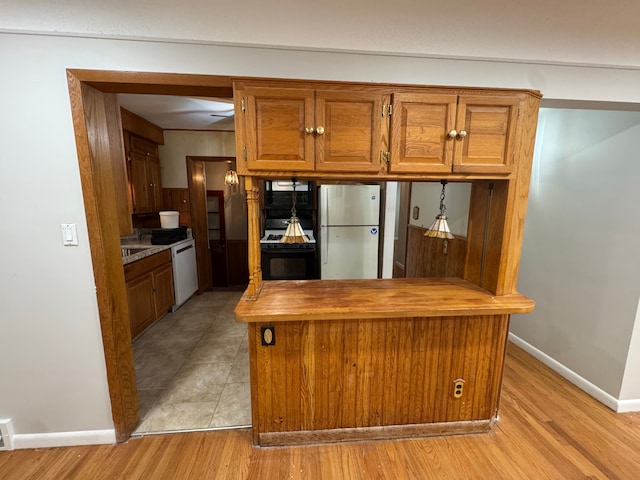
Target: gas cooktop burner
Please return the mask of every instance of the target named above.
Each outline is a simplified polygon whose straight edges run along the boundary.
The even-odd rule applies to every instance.
[[[270,234],[266,236],[266,240],[271,241],[279,241],[285,235],[281,234]]]

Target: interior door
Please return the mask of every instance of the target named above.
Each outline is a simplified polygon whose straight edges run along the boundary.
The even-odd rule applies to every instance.
[[[224,210],[224,191],[218,190],[207,190],[207,228],[211,259],[212,287],[228,287],[227,255],[225,225]]]
[[[196,244],[196,255],[198,275],[198,293],[203,293],[211,288],[211,279],[210,256],[206,217],[206,186],[205,165],[203,161],[195,160],[191,157],[187,157],[187,164],[189,196],[191,208],[191,218],[193,233]]]

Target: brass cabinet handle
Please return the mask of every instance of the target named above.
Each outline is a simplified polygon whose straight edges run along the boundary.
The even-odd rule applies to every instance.
[[[455,130],[450,130],[452,131],[448,132],[448,137],[451,138],[455,138],[458,134],[459,133]]]
[[[322,135],[325,131],[324,127],[322,126],[318,126],[316,129],[316,133],[320,135]]]
[[[305,129],[306,133],[309,134],[313,133],[315,129],[314,128],[313,126],[307,126]]]

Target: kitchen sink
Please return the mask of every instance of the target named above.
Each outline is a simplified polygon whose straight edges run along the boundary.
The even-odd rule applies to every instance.
[[[124,257],[136,254],[148,250],[153,247],[149,246],[151,247],[121,247],[122,256]]]

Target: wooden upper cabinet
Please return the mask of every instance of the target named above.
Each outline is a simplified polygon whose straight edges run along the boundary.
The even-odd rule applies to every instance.
[[[397,173],[447,173],[451,172],[468,173],[509,174],[513,167],[513,147],[521,98],[517,96],[481,96],[411,93],[398,93],[393,96],[393,109],[389,171]]]
[[[163,204],[160,167],[157,145],[144,139],[131,134],[125,134],[126,141],[125,143],[128,149],[129,171],[129,181],[131,189],[133,214],[152,213],[163,209]]]
[[[245,115],[244,134],[246,146],[246,165],[249,170],[299,172],[312,171],[339,172],[377,172],[380,168],[380,149],[385,137],[381,113],[383,96],[378,92],[339,90],[319,90],[303,88],[287,88],[263,86],[246,86],[243,91],[246,111]]]
[[[458,95],[444,94],[414,93],[397,93],[393,95],[391,126],[391,142],[389,171],[396,173],[447,173],[452,171],[454,139],[447,135],[454,129]]]
[[[315,117],[316,160],[315,171],[342,172],[378,172],[380,168],[380,152],[383,148],[384,136],[382,117],[383,97],[379,92],[328,91],[316,90]]]
[[[248,86],[245,90],[246,112],[246,149],[247,167],[251,170],[296,171],[310,171],[314,169],[314,134],[306,131],[307,127],[314,128],[314,91],[310,89],[256,87]]]
[[[310,177],[335,177],[352,174],[373,179],[383,177],[431,177],[449,174],[503,177],[515,173],[521,151],[519,145],[531,118],[535,118],[537,106],[532,107],[528,99],[539,96],[531,91],[389,85],[348,84],[295,81],[248,80],[234,83],[236,106],[244,111],[237,116],[237,153],[241,172],[250,175],[272,174],[282,176],[308,172]]]
[[[455,151],[453,163],[453,172],[468,173],[510,173],[514,165],[513,152],[521,99],[519,96],[474,96],[460,95],[458,102],[456,124],[457,136],[455,140]]]

